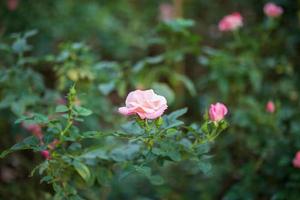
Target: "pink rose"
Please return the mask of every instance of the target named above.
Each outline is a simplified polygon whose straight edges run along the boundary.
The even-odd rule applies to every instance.
[[[274,113],[276,109],[275,106],[274,102],[272,101],[268,101],[268,103],[266,105],[266,111],[270,113]]]
[[[216,122],[221,121],[228,112],[227,108],[224,104],[220,103],[215,103],[217,104],[212,104],[210,105],[209,114],[210,120]]]
[[[171,20],[175,18],[175,13],[174,6],[172,4],[164,3],[159,6],[160,14],[160,19],[163,21],[167,21]]]
[[[21,126],[26,129],[26,130],[30,132],[34,135],[39,139],[41,140],[43,137],[43,135],[42,130],[40,125],[36,124],[28,124],[22,123]]]
[[[126,106],[124,107],[120,107],[118,112],[124,115],[131,115],[136,114],[142,119],[155,119],[161,116],[168,106],[167,105],[167,101],[165,97],[155,94],[153,90],[152,89],[148,90],[136,90],[132,92],[129,93],[126,99]]]
[[[243,26],[243,19],[240,13],[239,12],[235,12],[222,18],[218,26],[220,31],[232,31],[237,29]]]
[[[293,160],[293,166],[296,168],[300,168],[300,152],[299,150],[296,154],[294,159]]]
[[[282,7],[276,5],[276,4],[270,2],[268,3],[264,6],[264,10],[263,8],[265,14],[270,17],[277,17],[281,15],[282,15],[283,11]]]
[[[7,8],[11,11],[12,11],[16,10],[19,4],[19,0],[7,0]]]
[[[50,158],[50,152],[47,150],[43,150],[42,152],[41,150],[41,154],[45,159],[49,160]]]

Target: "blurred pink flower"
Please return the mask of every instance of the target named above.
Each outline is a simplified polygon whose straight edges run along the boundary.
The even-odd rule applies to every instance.
[[[21,126],[25,129],[30,132],[34,135],[39,139],[41,140],[43,137],[43,135],[42,130],[40,125],[36,124],[30,124],[22,123]]]
[[[59,140],[55,139],[48,145],[48,148],[52,150],[56,148],[56,146],[60,143]]]
[[[295,156],[293,160],[293,166],[296,168],[300,168],[300,151],[298,151]]]
[[[7,8],[11,11],[12,11],[16,10],[19,4],[19,0],[7,0]]]
[[[239,12],[235,12],[231,14],[226,16],[221,19],[218,26],[220,31],[232,31],[237,29],[243,26],[243,18]]]
[[[152,89],[148,90],[136,90],[132,92],[129,93],[126,99],[126,106],[124,107],[120,107],[118,112],[124,115],[131,115],[136,114],[142,119],[155,119],[161,116],[167,108],[167,101],[165,97],[155,94],[153,90]]]
[[[210,120],[216,122],[221,121],[225,116],[228,112],[228,110],[226,106],[224,104],[220,103],[215,103],[217,104],[212,104],[210,105],[209,114]]]
[[[65,98],[61,97],[57,99],[56,100],[56,104],[60,105],[64,105],[67,104],[67,100]]]
[[[47,150],[43,150],[42,152],[41,150],[41,154],[45,159],[49,160],[50,158],[50,152]]]
[[[263,9],[265,14],[270,17],[277,17],[281,15],[282,15],[283,11],[282,7],[279,6],[273,3],[269,2],[270,3],[265,4],[264,9]]]
[[[268,101],[266,105],[266,111],[270,113],[274,113],[276,109],[275,105],[273,101]]]
[[[168,21],[174,19],[175,15],[175,13],[174,6],[171,4],[166,3],[162,3],[162,5],[161,3],[159,7],[160,13],[160,19],[163,21]]]

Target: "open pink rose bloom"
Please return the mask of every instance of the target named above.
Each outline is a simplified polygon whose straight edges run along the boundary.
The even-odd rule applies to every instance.
[[[283,11],[283,9],[279,6],[276,5],[276,4],[269,2],[271,3],[267,3],[264,7],[264,12],[267,16],[272,17],[277,17],[281,15],[282,15]]]
[[[149,90],[136,90],[132,92],[129,93],[127,97],[125,102],[126,106],[124,107],[120,107],[118,112],[124,115],[132,115],[136,114],[142,119],[155,119],[161,116],[167,108],[167,101],[165,97],[155,94],[153,90],[151,89]]]
[[[226,106],[224,104],[220,103],[215,103],[217,104],[211,104],[210,106],[209,113],[209,117],[211,121],[217,122],[222,120],[228,112],[228,110]]]
[[[232,31],[237,29],[243,26],[243,18],[239,12],[235,12],[222,18],[218,26],[220,31]]]
[[[300,168],[300,152],[299,150],[296,154],[294,159],[293,160],[293,166],[296,168]]]

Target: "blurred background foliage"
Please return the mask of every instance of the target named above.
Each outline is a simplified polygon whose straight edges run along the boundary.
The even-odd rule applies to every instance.
[[[284,8],[284,14],[271,25],[269,20],[263,13],[262,8],[267,1],[257,0],[213,0],[175,0],[171,1],[151,0],[91,0],[87,1],[71,0],[32,1],[26,0],[2,0],[0,4],[0,111],[1,151],[30,134],[13,122],[24,113],[37,112],[47,113],[55,105],[65,101],[64,95],[75,80],[79,96],[78,102],[92,110],[95,114],[89,117],[82,126],[87,129],[103,129],[112,130],[125,120],[116,113],[116,107],[122,103],[128,91],[138,88],[151,88],[168,99],[170,109],[187,106],[189,109],[186,121],[199,121],[208,105],[216,101],[221,101],[228,105],[230,112],[230,128],[216,142],[211,160],[214,166],[206,166],[202,169],[208,173],[196,172],[185,168],[189,165],[167,166],[160,169],[167,182],[157,187],[140,176],[130,176],[120,182],[116,177],[109,180],[105,187],[89,189],[84,196],[88,199],[224,199],[228,200],[243,199],[300,199],[300,171],[292,166],[293,155],[300,149],[300,107],[299,103],[300,67],[299,51],[300,37],[299,25],[300,1],[294,0],[273,0]],[[0,161],[1,175],[0,199],[51,199],[51,190],[47,185],[39,184],[37,176],[33,179],[27,178],[32,166],[42,160],[41,156],[28,152],[22,152]],[[244,25],[238,34],[222,33],[217,29],[217,23],[225,15],[238,10],[244,18]],[[265,105],[270,100],[275,101],[276,113],[266,113]],[[168,6],[171,18],[179,19],[165,21],[161,19],[164,11]]]

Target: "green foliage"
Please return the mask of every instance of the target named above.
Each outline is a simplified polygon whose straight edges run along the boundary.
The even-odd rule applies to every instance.
[[[199,132],[191,127],[185,127],[183,122],[177,119],[186,113],[187,109],[181,109],[161,118],[154,120],[144,120],[138,119],[129,123],[126,127],[126,131],[120,131],[111,133],[107,133],[95,131],[82,132],[73,124],[77,121],[83,121],[82,117],[87,117],[93,112],[81,106],[76,105],[76,93],[75,86],[72,86],[67,96],[68,101],[66,106],[62,105],[57,106],[55,110],[59,115],[51,119],[41,114],[34,114],[31,116],[25,116],[16,121],[17,123],[24,122],[27,124],[39,124],[47,128],[41,141],[35,136],[31,136],[16,144],[1,154],[2,159],[8,154],[19,150],[30,149],[34,151],[46,150],[49,154],[45,161],[39,165],[33,170],[32,175],[36,171],[43,176],[40,182],[46,182],[52,184],[56,199],[74,198],[80,198],[80,191],[83,187],[87,187],[96,184],[95,179],[97,178],[100,185],[107,183],[109,178],[102,174],[100,177],[94,169],[99,167],[105,171],[107,175],[116,173],[113,169],[114,166],[118,166],[124,175],[133,172],[139,173],[144,176],[154,185],[160,185],[164,183],[163,177],[158,174],[154,174],[151,169],[152,163],[157,163],[162,166],[167,162],[179,162],[187,160],[192,160],[203,172],[207,173],[209,169],[208,165],[202,162],[202,156],[209,152],[207,151],[199,151],[200,145],[207,144],[216,138],[215,132],[219,133],[227,127],[223,122],[217,126],[203,132]],[[85,139],[104,140],[100,145],[86,144]],[[76,177],[81,177],[85,184]],[[137,125],[141,129],[136,130]],[[114,145],[110,145],[113,141]]]
[[[76,0],[28,1],[8,0],[0,3],[1,28],[0,49],[0,103],[1,155],[0,166],[1,176],[0,199],[208,199],[299,199],[300,171],[292,165],[295,154],[300,148],[299,133],[300,129],[299,100],[299,1],[274,1],[285,9],[283,15],[276,18],[265,17],[262,6],[268,1],[209,1],[205,0],[177,1],[126,1],[91,0],[84,2]],[[151,88],[168,100],[168,113],[155,120],[142,120],[137,117],[126,120],[115,112],[130,90]],[[223,16],[235,11],[240,12],[245,24],[237,31],[224,33],[218,30],[218,22]],[[217,101],[225,103],[229,111],[230,129],[224,130],[228,125],[224,119],[218,123],[210,122],[207,110],[209,104]],[[274,101],[275,113],[265,111],[267,101]],[[162,12],[165,7],[170,13],[166,20]],[[40,153],[49,151],[50,158]],[[26,179],[31,169],[33,177]],[[220,133],[226,130],[224,134],[215,142]],[[75,81],[76,86],[66,95],[67,91],[73,87]]]

